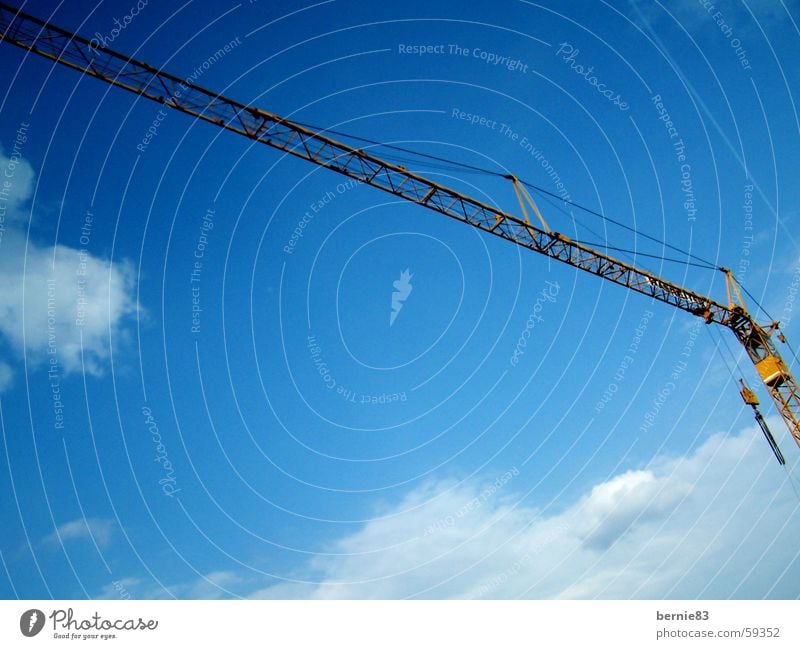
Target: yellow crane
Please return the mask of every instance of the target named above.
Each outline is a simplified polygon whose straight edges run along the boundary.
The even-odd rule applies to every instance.
[[[761,326],[748,312],[732,272],[723,267],[727,290],[727,304],[716,301],[589,247],[550,229],[529,194],[514,176],[509,176],[520,204],[523,216],[517,217],[358,149],[330,138],[317,131],[256,107],[246,105],[186,81],[150,65],[101,46],[92,44],[89,40],[0,2],[0,39],[29,51],[136,94],[357,180],[604,279],[701,317],[709,324],[716,323],[730,329],[744,348],[794,439],[800,447],[800,388],[772,340],[774,334],[785,343],[777,321]],[[759,411],[756,395],[743,384],[741,394],[745,402],[754,408],[758,421],[779,461],[785,463]],[[526,202],[538,217],[541,227],[535,226],[529,221]]]

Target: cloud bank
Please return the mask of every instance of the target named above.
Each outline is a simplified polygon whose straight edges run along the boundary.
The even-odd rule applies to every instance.
[[[71,541],[92,540],[101,548],[107,547],[112,539],[115,527],[112,520],[98,518],[78,518],[58,526],[56,530],[43,539],[44,544],[50,546],[60,546]]]
[[[574,502],[554,503],[559,511],[549,512],[548,503],[537,503],[520,488],[525,468],[498,488],[496,477],[459,483],[452,480],[431,481],[410,491],[399,503],[376,513],[376,518],[356,531],[332,542],[279,583],[254,572],[222,570],[164,589],[141,577],[128,577],[133,597],[367,599],[383,598],[534,599],[722,599],[797,598],[800,594],[800,560],[796,542],[800,528],[800,501],[786,472],[775,462],[757,427],[734,435],[715,434],[686,456],[656,458],[645,467],[624,471],[590,487]],[[785,433],[780,442],[790,461],[798,456],[790,437]],[[101,591],[99,597],[117,596],[111,584]],[[770,422],[774,432],[782,431],[782,423],[777,418]]]
[[[28,238],[23,225],[30,217],[24,208],[31,198],[35,183],[35,173],[30,164],[15,154],[10,157],[0,151],[0,169],[4,178],[13,170],[2,199],[3,217],[0,244],[0,274],[3,278],[3,289],[0,293],[0,334],[11,353],[0,361],[0,392],[8,390],[16,373],[11,365],[25,355],[29,365],[39,365],[47,359],[49,368],[54,366],[68,373],[83,370],[92,374],[101,374],[110,352],[110,337],[122,336],[125,320],[137,312],[134,290],[134,273],[130,264],[116,262],[96,256],[86,250],[63,245],[44,246]]]
[[[799,596],[800,561],[795,540],[800,529],[800,504],[784,470],[775,463],[759,431],[753,427],[736,436],[714,435],[687,457],[659,457],[644,468],[624,472],[594,486],[559,513],[547,515],[508,485],[497,499],[474,508],[447,527],[439,523],[482,494],[483,484],[430,483],[408,494],[401,504],[325,549],[341,556],[316,556],[296,578],[319,583],[312,584],[281,583],[251,592],[250,597],[367,598],[795,598]],[[796,456],[790,439],[782,439],[789,456]],[[781,430],[782,423],[775,419],[772,430]]]

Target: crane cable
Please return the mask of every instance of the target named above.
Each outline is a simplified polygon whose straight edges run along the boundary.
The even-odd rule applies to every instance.
[[[523,179],[515,178],[524,186],[534,191],[552,206],[571,218],[574,223],[601,239],[605,238],[587,226],[550,199],[554,199],[562,204],[569,205],[679,253],[694,261],[677,259],[609,245],[605,243],[600,244],[576,240],[579,243],[593,247],[600,247],[622,253],[636,255],[713,270],[724,270],[719,266],[701,257],[650,235],[573,201],[565,199],[552,192]],[[351,138],[372,145],[436,161],[443,164],[426,166],[441,170],[459,169],[514,180],[513,176],[466,163],[392,144],[385,143],[331,129],[323,129],[297,121],[299,125],[321,132],[325,131],[338,136]],[[783,460],[782,465],[796,498],[800,503],[800,493],[793,467]],[[736,380],[733,370],[721,350],[719,344],[715,343],[710,329],[707,329],[716,349],[731,377],[732,381]],[[736,282],[753,302],[770,320],[774,320],[766,310],[740,281]],[[719,335],[736,369],[743,374],[739,361],[734,354],[725,338]],[[398,156],[393,156],[395,160],[412,164],[422,163]],[[786,343],[797,361],[797,356],[788,341]]]
[[[679,259],[613,246],[606,243],[597,243],[576,239],[577,243],[592,247],[598,247],[633,256],[634,263],[636,255],[667,262],[679,263],[709,270],[724,270],[719,266],[701,257],[664,241],[571,200],[566,199],[544,188],[523,179],[515,178],[524,186],[538,193],[540,197],[557,210],[570,217],[572,221],[600,239],[605,238],[577,219],[572,212],[568,212],[558,203],[571,206],[642,237],[695,260]],[[426,166],[440,170],[451,170],[458,169],[508,179],[514,179],[510,175],[471,164],[393,144],[386,143],[332,129],[326,129],[296,121],[301,126],[314,130],[320,133],[325,132],[363,142],[371,145],[435,161],[442,164]],[[770,320],[775,321],[772,317],[746,287],[736,278],[737,283],[753,302]],[[720,337],[736,369],[743,374],[738,360],[731,350],[727,340]],[[731,377],[735,381],[734,373],[721,351],[719,345],[714,345],[720,355]],[[392,156],[395,160],[409,164],[423,164],[418,161],[398,156]],[[792,482],[792,487],[800,502],[800,496],[794,484],[794,478],[787,467],[787,474]],[[789,348],[796,363],[800,363],[796,353],[788,341],[783,339]]]
[[[736,281],[739,286],[764,314],[771,322],[777,322],[770,314],[748,290],[738,279]],[[785,344],[786,344],[792,355],[795,363],[800,364],[800,360],[791,343],[785,337],[781,336],[778,338]]]
[[[633,227],[611,218],[601,213],[579,204],[573,201],[565,199],[545,189],[521,179],[519,179],[522,184],[531,189],[541,194],[548,195],[563,202],[620,227],[642,237],[664,246],[674,251],[681,253],[706,265],[708,269],[720,270],[719,266],[699,256],[640,231]]]
[[[778,460],[786,473],[787,479],[798,502],[800,502],[800,491],[798,491],[798,480],[795,474],[794,468],[778,449],[778,452],[783,461]],[[732,383],[737,381],[733,371],[714,336],[711,328],[705,328],[719,356],[722,360],[731,378]],[[724,342],[728,353],[732,358],[735,368],[741,371],[740,367],[725,339],[718,333],[718,338]],[[775,443],[777,449],[777,442]]]
[[[736,380],[736,377],[721,349],[718,341],[714,339],[713,332],[717,330],[709,327],[705,327],[717,353],[718,353],[730,375],[731,379],[735,384]],[[732,353],[729,346],[727,346],[727,350],[733,362],[734,367],[738,370],[740,370],[738,363]],[[725,340],[720,337],[720,339]]]
[[[450,167],[437,167],[443,170],[459,168],[463,170],[508,179],[509,174],[462,162],[444,157],[418,151],[409,148],[343,132],[335,129],[324,128],[294,120],[297,125],[314,130],[318,133],[329,133],[340,137],[344,137],[370,144],[376,147],[380,147],[409,154],[443,163]],[[571,200],[566,199],[544,188],[523,179],[517,178],[520,183],[544,197],[548,196],[606,221],[674,251],[685,255],[705,265],[696,264],[692,265],[709,269],[720,270],[719,266],[699,256],[664,241]],[[411,163],[415,161],[395,156],[395,160]],[[664,259],[668,261],[676,261],[680,263],[689,263],[682,260]]]
[[[601,247],[607,250],[614,250],[622,253],[628,260],[631,264],[636,265],[636,261],[635,256],[637,255],[659,259],[665,261],[674,261],[678,263],[682,263],[694,265],[692,262],[687,262],[683,260],[667,259],[659,255],[649,254],[633,250],[633,251],[621,248],[617,248],[604,243],[600,244],[593,244],[580,239],[575,236],[572,238],[576,243],[592,247]],[[568,217],[576,224],[600,239],[605,238],[600,234],[575,217],[573,213],[567,211],[546,196],[541,196],[545,201],[557,210]],[[629,256],[633,253],[633,257]]]
[[[368,138],[347,133],[333,129],[316,126],[294,120],[292,120],[294,124],[316,131],[318,134],[329,133],[340,137],[344,137],[363,142],[371,145],[401,152],[445,163],[450,165],[450,169],[459,168],[482,174],[503,177],[505,174],[467,163],[462,162],[431,154],[425,153],[397,145],[382,142]],[[394,157],[411,163],[411,160]]]
[[[712,270],[717,270],[716,266],[706,263],[699,263],[647,253],[635,250],[612,246],[606,243],[596,243],[574,238],[577,243],[591,247],[600,248],[611,250],[625,254],[632,263],[635,264],[635,256],[647,257],[664,261],[677,263]],[[601,239],[605,238],[604,237],[577,219],[572,212],[568,212],[556,203],[551,200],[546,195],[541,197],[555,209],[566,215],[576,223],[592,234]],[[634,255],[630,258],[628,255]]]
[[[790,484],[795,495],[799,503],[800,501],[800,491],[798,491],[798,479],[795,473],[795,468],[793,464],[792,465],[787,461],[783,466]]]

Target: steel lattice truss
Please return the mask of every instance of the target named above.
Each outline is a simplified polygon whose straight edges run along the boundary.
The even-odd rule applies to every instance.
[[[149,65],[93,43],[81,37],[0,3],[0,39],[134,93],[375,187],[522,246],[630,289],[730,328],[747,350],[794,438],[800,446],[800,389],[770,339],[772,329],[760,327],[742,307],[732,304],[727,306],[572,240],[556,232],[545,231],[515,216],[432,181],[272,113],[234,101]],[[777,364],[780,378],[767,380],[759,364],[768,357]]]

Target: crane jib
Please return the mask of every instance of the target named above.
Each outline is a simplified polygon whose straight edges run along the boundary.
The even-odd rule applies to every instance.
[[[729,301],[727,306],[555,233],[539,229],[524,220],[357,149],[269,112],[229,99],[148,64],[93,43],[79,36],[0,2],[0,39],[128,91],[350,177],[607,280],[729,328],[744,347],[794,439],[800,447],[800,388],[771,340],[777,322],[765,328],[756,323],[740,301],[737,305],[731,295],[732,276],[728,270]]]

